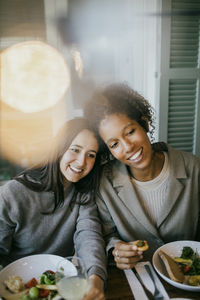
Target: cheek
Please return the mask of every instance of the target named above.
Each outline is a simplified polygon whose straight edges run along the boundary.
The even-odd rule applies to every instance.
[[[62,158],[60,162],[60,166],[63,167],[72,160],[72,158],[70,154],[66,153]]]
[[[87,165],[88,167],[88,171],[90,172],[94,166],[95,162],[96,161],[90,161],[90,163],[89,161]]]
[[[89,173],[91,173],[89,172],[93,169],[95,162],[95,160],[93,160],[89,159],[88,161],[87,159],[85,170],[85,175]]]
[[[120,150],[122,149],[109,149],[111,153],[115,158],[119,159],[123,154],[124,153]]]

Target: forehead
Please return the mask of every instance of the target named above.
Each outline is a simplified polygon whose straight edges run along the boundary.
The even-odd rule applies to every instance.
[[[135,127],[140,126],[138,122],[129,118],[127,115],[123,114],[110,114],[112,115],[108,115],[105,119],[101,121],[99,129],[101,137],[105,140],[107,141],[107,140],[116,138],[120,135],[130,126],[134,125]]]
[[[89,130],[85,129],[84,129],[75,137],[71,144],[71,145],[75,145],[80,146],[85,149],[87,150],[91,150],[98,151],[98,143],[96,138],[93,132]]]
[[[139,124],[137,121],[130,119],[127,115],[123,114],[111,114],[107,116],[106,117],[105,119],[101,121],[100,126],[100,131],[106,131],[109,129],[122,129],[130,124],[130,125],[134,125],[139,126]]]

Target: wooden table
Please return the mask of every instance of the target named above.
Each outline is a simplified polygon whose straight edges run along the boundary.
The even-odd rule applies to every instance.
[[[125,275],[124,272],[112,266],[108,268],[108,279],[106,291],[106,300],[133,300],[134,298]],[[167,292],[170,298],[181,298],[196,299],[200,299],[200,292],[196,293],[197,292],[190,292],[175,288],[167,283],[159,277]]]

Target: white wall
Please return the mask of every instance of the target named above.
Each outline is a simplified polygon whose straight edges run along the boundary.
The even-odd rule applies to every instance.
[[[45,5],[48,42],[59,48],[66,55],[69,65],[73,68],[74,61],[70,50],[75,47],[82,60],[83,70],[81,76],[73,70],[73,76],[74,84],[72,88],[72,108],[75,114],[81,114],[79,109],[95,86],[112,82],[126,81],[132,87],[145,96],[155,108],[155,99],[156,77],[157,71],[156,66],[157,52],[156,48],[157,38],[157,23],[158,19],[154,15],[157,11],[157,7],[159,0],[100,0],[63,0],[59,1],[53,0],[45,0]],[[63,19],[63,26],[61,31],[51,24],[52,18]]]

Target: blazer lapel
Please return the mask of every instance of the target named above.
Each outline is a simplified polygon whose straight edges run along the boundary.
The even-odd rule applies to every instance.
[[[170,188],[167,195],[166,200],[164,204],[157,223],[157,226],[160,227],[161,225],[168,216],[169,215],[184,187],[184,184],[178,179],[186,179],[187,177],[186,171],[185,169],[184,162],[183,158],[180,153],[168,146],[169,150],[169,158],[170,166],[169,164],[170,169],[169,180],[169,184]]]
[[[130,212],[137,220],[141,225],[141,227],[145,227],[146,231],[147,230],[158,237],[159,237],[159,234],[157,230],[149,220],[145,213],[143,208],[141,205],[135,190],[131,182],[131,180],[128,180],[129,176],[126,166],[119,162],[117,162],[115,167],[113,169],[114,180],[113,181],[113,185],[118,191],[118,196],[119,196],[121,200]]]

